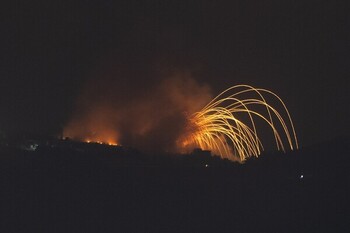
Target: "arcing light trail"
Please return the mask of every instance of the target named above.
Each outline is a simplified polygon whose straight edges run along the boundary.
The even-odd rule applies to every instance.
[[[264,148],[259,136],[255,121],[258,118],[262,119],[269,127],[272,131],[278,151],[279,150],[285,151],[285,143],[291,150],[298,149],[298,142],[293,123],[288,110],[282,100],[277,95],[270,91],[265,89],[257,88],[247,85],[237,85],[227,89],[218,95],[201,110],[190,116],[186,133],[178,141],[179,148],[189,148],[198,147],[204,150],[209,150],[223,158],[227,158],[234,161],[238,161],[242,162],[252,156],[258,157]],[[276,99],[281,106],[286,119],[284,119],[280,113],[266,101],[266,97]],[[246,122],[241,122],[240,116],[246,115]]]
[[[215,155],[235,161],[242,162],[252,156],[258,157],[265,148],[269,148],[271,142],[275,143],[277,150],[298,149],[298,143],[292,119],[286,106],[279,96],[268,90],[247,85],[239,85],[230,87],[211,100],[210,88],[205,85],[201,85],[190,78],[176,78],[165,81],[147,93],[144,98],[135,97],[129,100],[122,95],[121,98],[129,101],[120,101],[115,96],[103,95],[97,102],[88,91],[84,98],[79,109],[64,129],[63,135],[74,140],[111,145],[124,145],[152,152],[157,151],[165,151],[177,153],[187,153],[196,148],[210,151]],[[267,135],[271,132],[271,140],[269,141]],[[168,106],[162,109],[158,106]]]

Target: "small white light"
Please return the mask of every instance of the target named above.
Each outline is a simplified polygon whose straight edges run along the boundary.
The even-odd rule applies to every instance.
[[[209,167],[208,163],[207,165],[206,163],[205,167]]]
[[[300,179],[303,179],[304,176],[302,175],[300,175]]]

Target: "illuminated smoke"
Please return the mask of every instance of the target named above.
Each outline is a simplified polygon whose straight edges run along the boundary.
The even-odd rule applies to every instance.
[[[82,116],[82,112],[76,113],[75,117],[71,120],[64,130],[64,136],[80,141],[89,142],[105,143],[106,144],[115,145],[119,144],[119,134],[114,128],[115,123],[117,118],[113,113],[108,107],[96,106],[89,106],[92,107],[87,110],[89,111],[84,111]]]
[[[134,147],[146,151],[167,151],[174,152],[178,150],[176,143],[178,138],[185,132],[188,116],[197,111],[211,99],[210,88],[206,85],[202,85],[195,81],[189,73],[179,73],[171,75],[167,78],[159,82],[155,82],[148,84],[143,88],[139,86],[131,86],[127,88],[127,91],[117,84],[113,86],[105,80],[100,82],[93,80],[89,83],[82,93],[78,100],[76,110],[73,116],[64,129],[64,136],[77,140],[118,144]]]

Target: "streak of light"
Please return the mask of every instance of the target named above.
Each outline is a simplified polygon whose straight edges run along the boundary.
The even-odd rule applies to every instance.
[[[263,145],[260,139],[257,131],[255,119],[260,118],[269,126],[273,134],[277,149],[285,151],[287,145],[291,150],[298,149],[298,142],[294,126],[289,112],[283,101],[274,93],[268,90],[254,87],[247,85],[237,85],[227,89],[219,94],[202,109],[189,117],[189,131],[182,137],[178,141],[178,145],[185,148],[191,145],[206,150],[211,150],[214,154],[218,154],[223,158],[227,158],[231,160],[243,162],[249,157],[253,156],[258,157],[264,149]],[[266,101],[267,97],[271,98],[278,102],[281,108],[282,112],[286,118]],[[249,120],[244,122],[237,116],[240,114],[245,114]],[[255,107],[260,106],[259,112]]]

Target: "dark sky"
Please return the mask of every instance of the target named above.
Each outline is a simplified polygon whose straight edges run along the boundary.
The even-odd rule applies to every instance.
[[[9,1],[1,7],[0,48],[0,129],[9,133],[55,134],[60,131],[71,116],[77,97],[88,80],[95,79],[104,79],[116,85],[115,91],[133,94],[142,88],[147,89],[150,83],[159,81],[160,77],[154,78],[153,74],[158,69],[190,70],[198,81],[209,84],[215,94],[232,85],[243,83],[272,90],[284,100],[292,114],[301,145],[308,145],[347,134],[349,129],[349,87],[347,80],[350,74],[349,45],[349,8],[345,1],[220,1],[154,1],[115,1],[111,0],[89,1]]]

